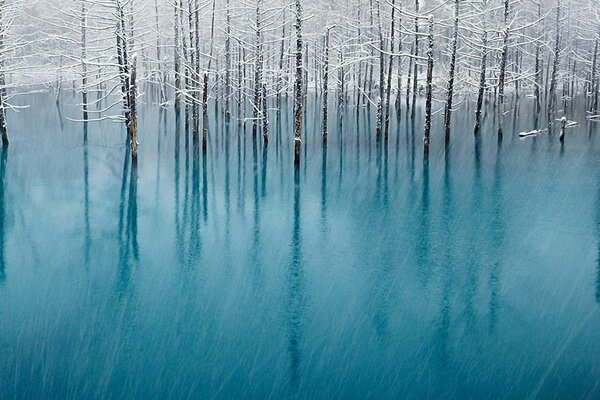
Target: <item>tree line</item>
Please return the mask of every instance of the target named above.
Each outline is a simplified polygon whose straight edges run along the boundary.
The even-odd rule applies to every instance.
[[[376,115],[373,139],[381,143],[389,140],[391,116],[415,118],[417,111],[424,113],[423,141],[425,153],[429,150],[433,115],[442,114],[445,143],[451,140],[452,114],[467,102],[475,104],[473,135],[480,135],[483,112],[493,112],[499,141],[504,135],[504,117],[511,111],[507,97],[532,99],[536,117],[545,112],[550,131],[554,120],[561,120],[563,131],[577,100],[585,106],[590,120],[598,119],[598,49],[600,34],[600,8],[597,0],[410,0],[338,0],[323,2],[312,0],[47,0],[0,0],[0,133],[4,147],[9,144],[6,111],[14,109],[10,99],[33,83],[55,88],[59,103],[61,90],[74,90],[80,95],[81,122],[116,120],[125,123],[132,160],[137,160],[138,132],[138,103],[155,101],[162,107],[173,108],[178,121],[182,120],[196,147],[206,153],[209,115],[212,111],[229,123],[252,124],[252,138],[268,147],[270,116],[280,117],[291,106],[293,116],[294,164],[300,164],[303,122],[307,107],[320,105],[322,112],[322,143],[326,147],[330,112],[334,108],[338,124],[353,115],[358,120],[373,109]],[[532,133],[540,133],[537,119]]]

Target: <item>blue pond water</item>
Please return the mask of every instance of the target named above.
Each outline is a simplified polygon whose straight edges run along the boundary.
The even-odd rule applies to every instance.
[[[147,104],[140,115],[140,154],[137,168],[128,165],[123,127],[107,122],[83,126],[67,118],[79,115],[74,107],[55,105],[53,95],[35,95],[21,100],[33,108],[9,116],[11,146],[1,157],[0,214],[0,399],[10,399],[359,398],[600,398],[600,129],[586,123],[582,112],[569,115],[582,123],[569,131],[562,146],[557,132],[521,141],[516,133],[533,128],[532,101],[522,99],[517,111],[507,115],[505,138],[499,146],[491,114],[486,118],[479,142],[472,137],[473,109],[456,113],[451,146],[445,151],[438,115],[428,161],[422,154],[422,120],[393,119],[387,151],[374,143],[374,121],[349,110],[340,129],[333,113],[328,151],[322,152],[319,115],[308,111],[303,164],[296,175],[292,166],[290,115],[271,115],[271,139],[267,151],[252,145],[250,123],[245,131],[234,122],[228,127],[213,115],[207,156],[194,155],[192,141],[175,122],[174,115]],[[65,93],[65,104],[78,102]]]

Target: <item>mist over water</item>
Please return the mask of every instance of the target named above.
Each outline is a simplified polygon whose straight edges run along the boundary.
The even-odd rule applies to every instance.
[[[600,396],[600,182],[598,125],[585,120],[585,112],[573,104],[567,115],[581,124],[567,131],[564,144],[558,140],[558,130],[522,140],[517,133],[547,126],[543,113],[536,124],[533,100],[524,98],[507,106],[504,139],[498,143],[493,111],[488,109],[478,141],[473,136],[474,109],[468,105],[455,112],[450,147],[444,147],[442,115],[434,116],[430,155],[423,158],[423,118],[392,114],[390,139],[386,146],[374,141],[375,111],[347,109],[340,127],[337,112],[330,112],[328,147],[322,148],[319,99],[310,94],[300,169],[293,169],[293,136],[291,111],[270,115],[270,141],[265,150],[260,132],[253,144],[251,122],[226,124],[212,104],[208,151],[205,157],[172,111],[140,104],[139,162],[131,166],[123,123],[75,123],[78,99],[66,92],[59,107],[52,94],[37,94],[21,99],[32,108],[8,116],[12,143],[0,158],[0,399],[130,398],[169,399],[198,398],[596,398]]]

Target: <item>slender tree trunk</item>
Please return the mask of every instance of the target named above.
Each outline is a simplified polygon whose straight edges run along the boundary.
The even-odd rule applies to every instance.
[[[285,46],[286,30],[286,10],[284,7],[283,11],[283,15],[282,34],[280,52],[279,63],[279,67],[276,92],[277,90],[277,96],[276,100],[277,106],[277,117],[279,118],[281,114],[281,109],[282,105],[281,103],[283,86],[283,82],[284,70],[283,71],[284,63]]]
[[[207,70],[204,74],[203,83],[203,96],[202,100],[203,114],[202,143],[202,149],[203,153],[206,153],[207,147],[208,125],[209,124],[208,117],[208,102],[209,80],[209,74],[211,69],[213,56],[215,15],[216,1],[213,0],[212,5],[211,31],[210,38],[210,51]],[[198,77],[200,76],[199,69],[200,71],[199,56],[199,44],[198,37],[196,37],[197,45],[197,63]],[[198,22],[198,10],[195,17]],[[218,113],[214,113],[218,118]]]
[[[432,115],[431,111],[432,109],[432,88],[433,66],[434,39],[433,34],[433,16],[430,15],[428,19],[428,34],[427,67],[426,90],[425,124],[424,131],[424,152],[429,153],[430,138],[430,134]]]
[[[133,163],[137,162],[138,145],[137,134],[137,100],[136,102],[137,94],[137,57],[135,53],[131,59],[131,73],[129,93],[130,105],[129,104],[130,112],[130,117],[128,123],[130,133],[131,155]]]
[[[199,141],[199,111],[198,107],[199,75],[199,62],[196,61],[196,56],[198,52],[199,40],[198,36],[199,30],[197,24],[194,23],[198,14],[198,8],[197,4],[198,0],[188,0],[189,20],[189,27],[190,43],[189,47],[190,55],[190,72],[193,71],[190,75],[191,92],[192,102],[191,100],[192,116],[192,135],[194,148],[197,148]]]
[[[362,63],[359,59],[357,66],[358,70],[356,85],[356,115],[358,121],[363,96],[361,92],[362,72]],[[361,2],[358,2],[357,7],[357,20],[358,22],[356,44],[357,42],[357,54],[359,53],[360,47],[360,43],[362,35],[362,31]]]
[[[401,115],[401,104],[402,82],[402,65],[403,61],[402,60],[402,56],[398,57],[397,82],[397,91],[395,104],[396,108],[397,116],[399,119]],[[398,23],[399,33],[398,45],[398,49],[399,53],[402,53],[403,46],[402,39],[402,9],[400,9],[400,15]]]
[[[597,86],[596,84],[597,80],[597,68],[599,40],[598,35],[595,40],[593,55],[592,67],[590,79],[590,93],[591,97],[590,104],[590,111],[594,114],[597,110],[597,94],[596,90]]]
[[[451,48],[451,56],[449,70],[449,75],[447,91],[447,98],[445,108],[444,120],[445,138],[445,142],[448,143],[450,139],[451,123],[451,117],[453,102],[453,97],[456,62],[457,48],[459,24],[459,18],[460,0],[455,0],[454,19],[454,27]]]
[[[408,113],[409,108],[410,104],[410,95],[412,84],[411,86],[412,73],[414,64],[415,65],[416,61],[411,57],[409,57],[408,64],[408,68],[406,94],[406,101],[405,99],[406,107],[406,112]],[[411,54],[415,53],[414,52],[414,42],[411,49]]]
[[[377,11],[378,31],[380,51],[379,52],[379,98],[377,104],[376,136],[377,141],[381,140],[383,124],[383,113],[385,94],[385,62],[384,49],[385,45],[383,37],[381,18],[381,0],[377,0]]]
[[[323,89],[322,87],[323,95],[323,121],[322,140],[323,146],[327,146],[328,124],[328,91],[329,69],[329,54],[330,32],[330,28],[326,28],[325,39],[324,52],[324,56]]]
[[[254,93],[253,116],[252,139],[256,140],[259,121],[261,114],[260,110],[261,110],[260,96],[262,88],[262,77],[261,73],[262,65],[261,27],[260,14],[260,6],[261,0],[256,0],[256,14],[255,18],[256,30],[255,55],[254,78]]]
[[[374,61],[374,49],[371,45],[371,55],[370,60],[368,64],[369,70],[369,77],[368,82],[365,82],[365,88],[368,83],[368,90],[367,92],[370,100],[373,96],[372,88],[373,84],[374,64],[373,59]],[[374,10],[373,4],[373,0],[369,0],[370,6],[370,26],[369,28],[371,36],[373,36],[374,25],[373,8]],[[367,104],[367,108],[370,110],[371,101],[368,101]]]
[[[159,86],[160,100],[161,104],[165,104],[167,100],[166,95],[165,80],[163,75],[162,62],[160,33],[159,14],[158,0],[155,0],[155,16],[156,38],[156,44],[157,66],[157,82]]]
[[[557,0],[556,13],[556,35],[555,40],[554,59],[550,84],[549,95],[548,107],[549,119],[549,124],[552,124],[552,115],[555,110],[555,102],[557,81],[557,77],[559,65],[560,57],[560,0]]]
[[[177,119],[179,116],[180,112],[181,92],[181,69],[180,65],[181,61],[180,54],[180,30],[181,30],[178,6],[177,1],[174,5],[174,60],[175,96],[174,107]]]
[[[386,89],[386,113],[384,123],[384,140],[387,142],[389,138],[389,127],[391,107],[391,100],[393,60],[394,60],[393,55],[395,48],[395,0],[391,0],[391,16],[390,39],[390,54],[388,64],[387,82]],[[401,76],[398,76],[399,81]]]
[[[119,75],[121,82],[121,88],[123,100],[123,106],[128,137],[131,141],[130,120],[131,107],[130,104],[131,99],[130,94],[131,94],[130,87],[131,78],[128,59],[127,48],[127,33],[125,25],[125,18],[122,6],[119,0],[115,1],[117,12],[116,14],[119,19],[117,22],[116,36],[117,44],[117,58],[119,69]]]
[[[474,133],[476,136],[479,132],[481,127],[481,120],[483,103],[485,92],[486,73],[487,53],[487,30],[485,18],[486,8],[486,0],[483,0],[483,5],[482,9],[484,14],[483,29],[481,41],[481,59],[480,70],[479,85],[477,103],[476,107],[475,120]]]
[[[186,25],[184,17],[184,0],[180,0],[180,23],[182,34],[182,48],[185,70],[184,75],[185,93],[184,91],[185,122],[184,127],[186,134],[186,141],[189,133],[190,113],[190,92],[192,88],[191,75],[192,54],[191,49],[188,49],[188,42],[190,46],[192,46],[191,29],[191,23],[188,24],[186,33]],[[188,9],[191,9],[188,3]],[[189,42],[187,41],[189,36]]]
[[[411,116],[414,117],[416,109],[416,101],[418,89],[418,63],[417,58],[419,55],[419,0],[415,0],[415,22],[414,29],[415,27],[414,49],[414,53],[415,57],[413,69],[413,83],[412,106]]]
[[[296,67],[295,86],[294,101],[295,107],[294,130],[294,164],[298,167],[300,163],[301,147],[302,119],[302,88],[303,74],[302,59],[303,51],[302,28],[302,5],[301,0],[295,0],[296,24]]]
[[[262,114],[263,136],[263,142],[266,150],[269,139],[269,127],[268,112],[268,108],[267,89],[266,84],[263,83],[262,88]]]
[[[508,27],[509,4],[509,0],[504,0],[504,28],[502,33],[503,37],[503,42],[502,53],[500,63],[499,73],[498,96],[499,103],[498,110],[499,125],[498,128],[498,139],[503,138],[503,126],[505,107],[505,83],[506,69],[508,54],[509,26]]]
[[[541,104],[540,100],[541,94],[540,89],[542,84],[541,80],[542,78],[542,74],[540,60],[540,46],[539,41],[536,40],[535,65],[535,74],[534,95],[536,99],[536,115],[540,115],[539,114],[541,108]],[[541,19],[541,0],[538,6],[538,19]],[[538,36],[541,33],[538,31]]]
[[[9,144],[6,119],[6,101],[7,93],[6,88],[5,67],[4,60],[0,58],[0,135],[2,139],[2,143],[3,147],[7,147]],[[5,50],[4,39],[4,30],[0,28],[0,54],[4,54]],[[4,20],[4,12],[5,0],[0,0],[0,20]]]
[[[228,123],[230,119],[230,108],[231,86],[231,43],[230,45],[231,37],[231,27],[230,4],[230,0],[226,0],[226,23],[225,54],[225,118]]]
[[[81,51],[82,73],[82,98],[83,120],[88,120],[88,104],[87,81],[87,11],[86,2],[85,0],[81,2],[82,6],[82,10],[81,33],[82,37],[81,42],[82,47]]]

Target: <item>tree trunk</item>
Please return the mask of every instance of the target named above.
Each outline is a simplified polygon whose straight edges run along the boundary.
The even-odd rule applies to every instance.
[[[323,146],[327,146],[328,122],[328,91],[329,69],[329,56],[330,28],[326,28],[325,38],[324,61],[323,84],[323,121],[322,140]]]
[[[180,112],[181,92],[181,84],[180,51],[180,21],[177,1],[174,5],[174,60],[175,96],[174,107],[177,119],[179,116]]]
[[[433,66],[434,39],[433,34],[433,16],[428,16],[428,34],[427,67],[426,90],[425,124],[424,131],[424,152],[429,153],[431,121],[432,117],[431,111],[432,107],[432,88]]]
[[[262,69],[261,40],[260,5],[261,0],[257,0],[256,5],[255,25],[256,31],[255,54],[254,79],[254,93],[253,116],[252,141],[256,140],[259,121],[261,112],[260,94],[262,89],[262,85],[261,78],[262,80],[261,69]]]
[[[230,42],[231,36],[231,27],[230,4],[230,0],[226,0],[226,27],[225,50],[225,116],[226,122],[230,122],[230,107],[231,85],[231,74],[230,70],[231,66],[231,46]]]
[[[445,138],[445,142],[448,143],[450,139],[451,121],[451,117],[453,101],[453,96],[455,73],[458,37],[459,23],[459,4],[460,0],[455,0],[454,19],[454,28],[451,47],[451,56],[449,70],[449,75],[447,91],[447,98],[445,108],[444,120]]]
[[[87,17],[87,13],[86,2],[82,0],[82,13],[81,30],[82,40],[81,44],[82,46],[81,50],[82,76],[82,99],[83,119],[88,121],[88,104],[87,81]]]
[[[482,35],[482,51],[480,71],[479,85],[478,94],[475,117],[475,121],[474,134],[476,135],[479,133],[481,125],[481,117],[482,113],[483,101],[485,93],[486,70],[487,54],[487,32],[484,27]]]
[[[503,126],[505,107],[505,83],[506,69],[508,54],[508,49],[509,29],[508,24],[509,4],[509,0],[504,0],[504,17],[503,42],[502,53],[500,62],[498,90],[498,98],[499,102],[498,109],[499,126],[498,127],[498,139],[502,139],[503,135]]]
[[[137,56],[134,54],[131,60],[131,73],[129,93],[129,102],[130,100],[129,109],[130,108],[128,125],[130,133],[131,155],[133,163],[137,162],[138,143],[137,136],[137,107],[136,103],[137,93]]]
[[[296,69],[295,86],[294,101],[295,107],[294,130],[294,164],[298,167],[300,163],[301,147],[302,119],[302,85],[303,81],[302,58],[303,53],[302,28],[302,5],[301,0],[295,0],[296,24]]]
[[[418,65],[417,58],[419,55],[419,0],[415,0],[415,29],[414,52],[415,58],[414,62],[413,71],[413,86],[412,103],[412,107],[411,116],[414,117],[416,109],[416,101],[418,89]]]
[[[392,79],[393,59],[394,61],[393,55],[395,48],[395,0],[392,0],[391,5],[391,16],[390,39],[390,54],[389,58],[387,78],[386,93],[386,115],[384,121],[384,139],[387,143],[389,136],[389,126],[391,107],[391,91]],[[401,76],[398,76],[399,81]]]
[[[552,70],[549,93],[548,109],[549,117],[549,124],[552,124],[552,113],[554,112],[555,104],[558,68],[559,68],[560,38],[560,0],[557,0],[556,15],[556,35],[555,39],[554,60]]]

